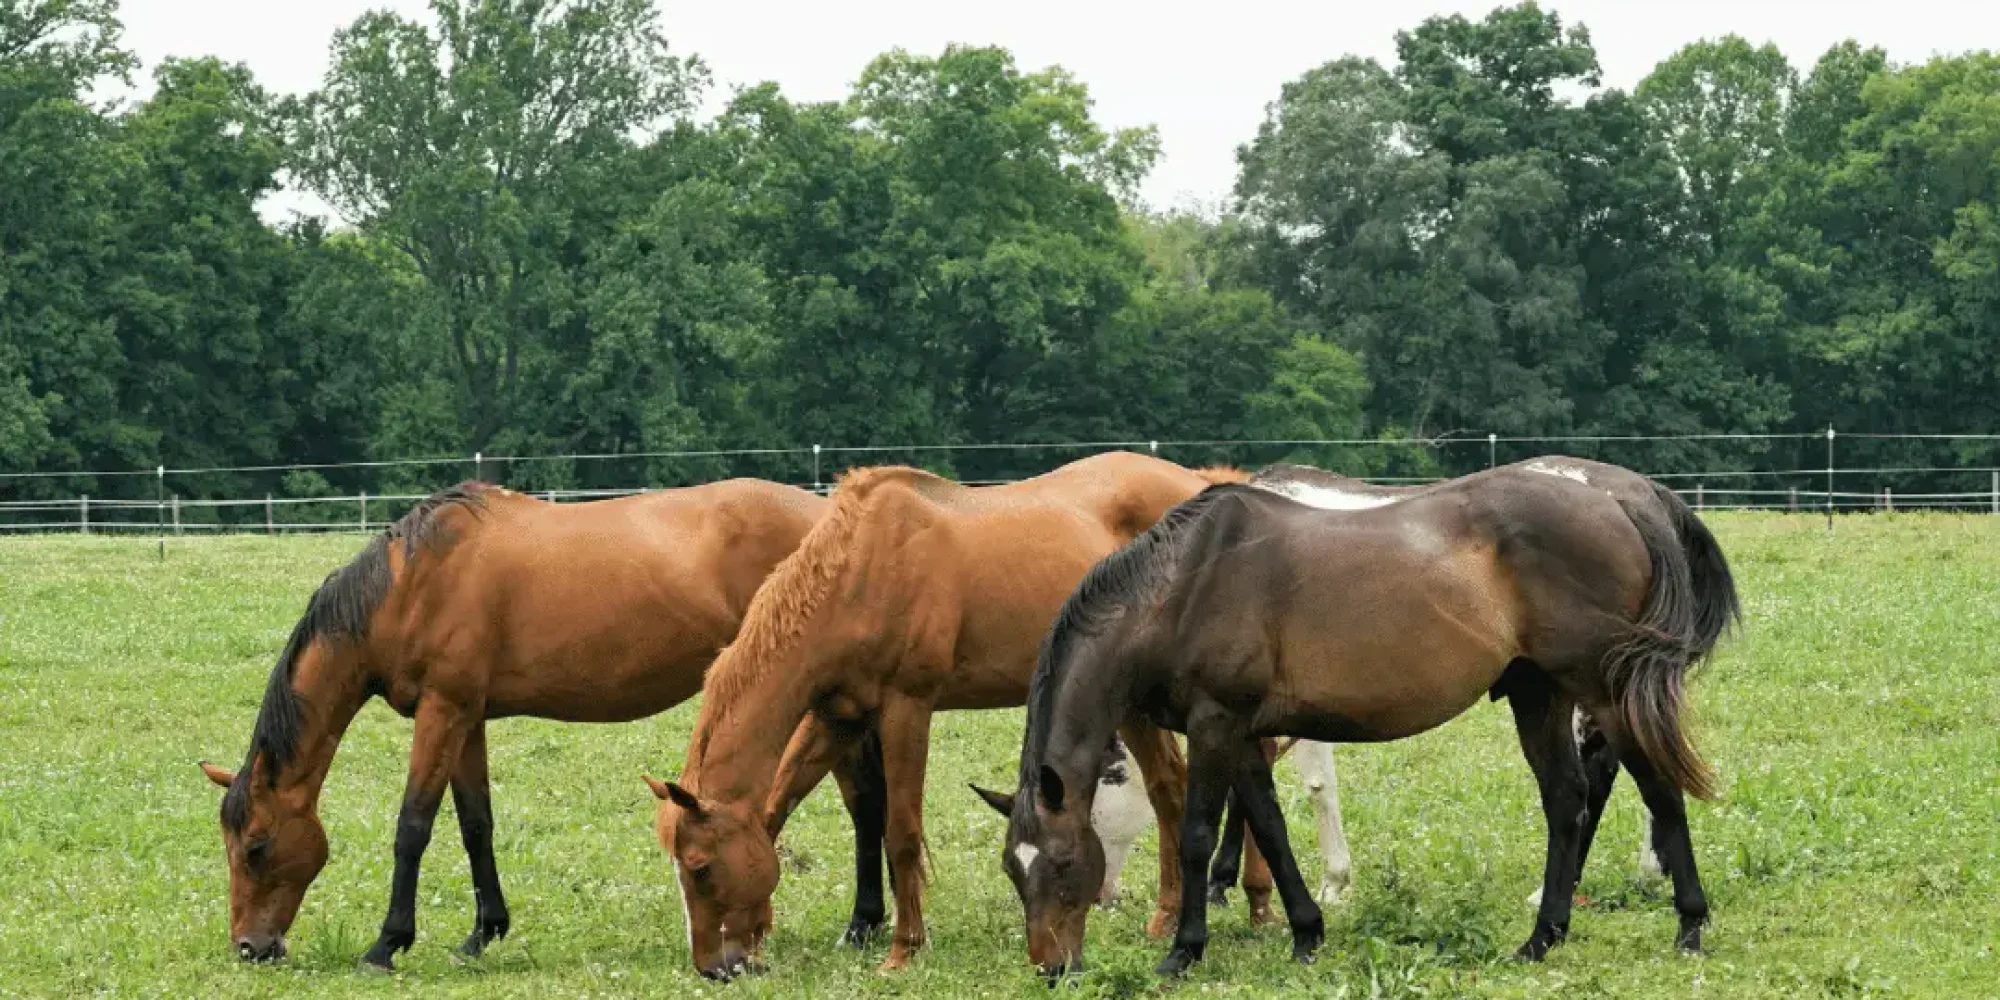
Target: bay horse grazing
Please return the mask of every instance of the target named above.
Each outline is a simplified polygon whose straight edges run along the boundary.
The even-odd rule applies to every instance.
[[[1324,905],[1339,901],[1351,881],[1351,860],[1342,825],[1335,773],[1330,744],[1293,738],[1278,753],[1290,753],[1305,783],[1313,806],[1322,856],[1322,874],[1317,900]],[[1386,505],[1424,487],[1377,485],[1310,466],[1275,462],[1258,470],[1247,481],[1313,507],[1330,510],[1363,510]],[[1240,820],[1241,805],[1232,791],[1220,842],[1209,878],[1211,903],[1225,903],[1227,889],[1235,884],[1243,852],[1247,825]],[[1573,734],[1588,770],[1608,793],[1618,765],[1615,753],[1579,707],[1574,710]],[[1664,874],[1652,845],[1650,814],[1643,814],[1638,866],[1641,877],[1656,878]],[[1107,881],[1115,882],[1118,867],[1112,862],[1118,841],[1097,827],[1107,849]],[[1583,836],[1586,854],[1601,814],[1601,802],[1595,805]],[[1530,906],[1539,906],[1541,891],[1539,886],[1529,898]]]
[[[1229,791],[1237,794],[1275,874],[1293,933],[1295,958],[1309,961],[1323,935],[1322,916],[1300,879],[1258,736],[1290,735],[1331,742],[1383,741],[1411,736],[1448,722],[1486,696],[1509,701],[1524,754],[1538,780],[1548,832],[1542,899],[1533,932],[1518,954],[1536,961],[1566,936],[1586,830],[1615,773],[1587,773],[1572,726],[1579,706],[1636,782],[1653,818],[1653,838],[1673,880],[1679,947],[1697,952],[1707,912],[1687,829],[1683,794],[1712,798],[1713,777],[1682,728],[1684,676],[1741,614],[1730,570],[1711,533],[1674,493],[1622,468],[1567,458],[1543,458],[1416,489],[1389,505],[1358,511],[1324,512],[1245,484],[1212,486],[1090,572],[1064,605],[1039,655],[1002,866],[1023,900],[1031,961],[1052,976],[1081,962],[1087,895],[1104,863],[1089,813],[1107,733],[1137,717],[1188,734],[1190,779],[1182,833],[1184,899],[1179,932],[1159,972],[1179,974],[1202,957],[1208,935],[1199,880]]]
[[[271,673],[243,769],[233,773],[203,761],[205,775],[225,789],[220,822],[230,871],[230,935],[240,956],[253,961],[283,958],[287,931],[329,851],[317,811],[320,790],[344,730],[368,698],[379,696],[416,725],[409,772],[395,838],[395,865],[388,914],[364,962],[383,969],[414,941],[417,873],[445,790],[449,785],[474,884],[477,920],[462,950],[474,956],[511,926],[493,855],[485,723],[489,719],[526,715],[581,723],[627,721],[658,713],[692,696],[718,650],[731,640],[761,581],[796,546],[831,504],[804,490],[753,480],[736,480],[587,503],[553,504],[483,483],[466,483],[427,497],[328,577],[312,597]]]
[[[647,779],[661,800],[656,822],[689,915],[691,959],[704,976],[727,979],[759,961],[779,872],[772,837],[799,796],[786,790],[808,788],[872,729],[878,735],[889,800],[885,840],[895,899],[895,931],[884,969],[902,968],[925,941],[922,807],[931,718],[935,711],[1022,705],[1041,639],[1066,597],[1091,566],[1149,528],[1161,515],[1217,479],[1242,479],[1233,471],[1199,474],[1154,457],[1118,452],[1092,456],[1016,484],[971,488],[907,466],[848,471],[834,493],[834,508],[759,591],[734,642],[711,669],[681,776],[673,783]],[[1117,729],[1140,764],[1148,797],[1159,817],[1179,816],[1185,771],[1172,735],[1138,720],[1105,730],[1098,752],[1106,751]],[[1161,826],[1161,897],[1149,928],[1159,934],[1172,926],[1180,905],[1176,829]]]

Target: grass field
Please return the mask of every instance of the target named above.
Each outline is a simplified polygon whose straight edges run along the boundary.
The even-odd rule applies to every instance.
[[[0,996],[238,996],[1048,996],[1025,965],[1019,907],[997,862],[1002,823],[964,789],[968,779],[1008,788],[1020,740],[1019,711],[947,716],[936,730],[927,823],[935,870],[929,900],[931,948],[903,975],[877,975],[882,946],[865,955],[832,947],[850,902],[849,831],[829,783],[802,808],[786,837],[793,857],[779,891],[769,974],[722,988],[691,973],[667,865],[650,831],[654,802],[637,775],[677,772],[694,706],[631,726],[569,727],[529,720],[498,723],[491,734],[498,855],[515,933],[475,963],[453,953],[471,923],[471,889],[453,821],[441,814],[420,890],[419,942],[389,978],[353,971],[384,913],[409,724],[378,703],[363,711],[336,762],[321,805],[334,852],[291,933],[293,959],[272,968],[240,965],[226,942],[226,873],[215,816],[219,793],[194,768],[198,757],[238,764],[269,667],[312,586],[360,546],[355,537],[171,541],[162,563],[149,539],[0,540]],[[1830,537],[1817,519],[1740,515],[1711,518],[1737,570],[1749,624],[1695,683],[1698,737],[1725,780],[1721,803],[1693,807],[1693,834],[1714,913],[1704,959],[1676,957],[1667,893],[1635,877],[1638,804],[1628,781],[1614,795],[1568,943],[1537,967],[1505,958],[1528,932],[1543,840],[1540,812],[1504,706],[1483,705],[1439,731],[1401,743],[1337,751],[1358,882],[1349,903],[1328,912],[1329,938],[1316,967],[1292,965],[1283,929],[1250,930],[1239,905],[1216,917],[1208,959],[1186,983],[1164,987],[1149,973],[1164,947],[1143,937],[1153,866],[1150,833],[1128,871],[1124,906],[1092,917],[1091,973],[1064,996],[1203,995],[1601,997],[2000,997],[2000,518],[1905,515],[1843,519]],[[1304,794],[1284,766],[1278,778],[1301,852],[1316,851]]]

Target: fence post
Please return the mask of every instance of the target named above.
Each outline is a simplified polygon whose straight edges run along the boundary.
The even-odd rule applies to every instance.
[[[816,493],[820,491],[822,485],[821,480],[821,456],[822,446],[816,443],[812,445],[813,465],[813,489]]]
[[[165,515],[164,464],[156,466],[156,511],[157,543],[158,559],[164,561],[164,542],[166,534]]]
[[[273,499],[272,494],[267,493],[265,498],[264,507],[267,535],[274,535],[274,520]]]
[[[1991,474],[1991,513],[2000,514],[2000,470],[1993,470]]]
[[[476,451],[474,458],[475,472],[474,481],[484,481],[483,470],[483,452]]]
[[[80,534],[89,535],[89,498],[87,494],[80,495],[79,507],[80,523],[79,521]]]
[[[1788,487],[1788,496],[1787,507],[1788,513],[1796,514],[1798,512],[1797,493],[1798,493],[1796,485]]]
[[[365,491],[359,492],[360,528],[363,534],[367,533],[368,528],[367,505],[367,495]]]
[[[1825,503],[1826,529],[1830,533],[1833,527],[1834,495],[1834,472],[1836,431],[1830,424],[1826,432],[1826,486]]]
[[[1703,484],[1697,483],[1695,492],[1696,496],[1696,511],[1705,511],[1705,489]]]
[[[1893,512],[1893,502],[1892,489],[1885,485],[1882,492],[1883,510],[1886,512]]]
[[[1497,463],[1497,432],[1489,432],[1488,438],[1489,448],[1489,469],[1494,468]]]
[[[1149,452],[1152,456],[1157,457],[1158,451],[1158,444],[1157,440],[1149,440],[1148,444],[1149,448]]]
[[[180,536],[183,532],[178,494],[173,494],[170,499],[172,522],[175,535]]]

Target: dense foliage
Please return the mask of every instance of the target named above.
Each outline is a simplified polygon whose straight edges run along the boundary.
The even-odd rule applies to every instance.
[[[1905,67],[1846,42],[1800,74],[1773,48],[1730,37],[1690,43],[1629,93],[1601,86],[1589,33],[1527,3],[1475,19],[1435,17],[1399,35],[1397,65],[1340,57],[1287,84],[1240,157],[1236,198],[1223,218],[1149,214],[1131,196],[1158,154],[1151,130],[1109,131],[1094,121],[1085,85],[1058,68],[1029,73],[991,47],[882,55],[839,103],[796,103],[769,84],[740,92],[713,121],[693,117],[710,79],[698,58],[670,51],[651,0],[435,0],[424,23],[373,12],[337,35],[323,86],[298,98],[268,95],[243,68],[201,58],[165,62],[146,101],[114,106],[91,95],[138,68],[121,46],[115,0],[0,0],[0,469],[53,471],[357,461],[427,455],[635,454],[828,445],[1180,439],[1475,439],[1476,447],[1309,449],[1301,454],[1360,473],[1449,471],[1485,463],[1484,435],[1604,435],[1806,431],[1938,432],[2000,428],[2000,60],[1984,51]],[[734,473],[808,479],[808,458],[491,462],[479,471],[527,487],[632,485]],[[176,492],[211,495],[425,487],[474,471],[458,465],[184,477]],[[1750,441],[1608,443],[1596,453],[1644,467],[1805,462],[1813,443]],[[910,460],[976,479],[1039,471],[1063,453],[963,452],[830,454],[823,476],[847,461]],[[151,494],[148,480],[71,477],[0,481],[0,496]],[[1878,443],[1851,454],[1910,466],[1970,460],[1986,445]],[[313,192],[340,220],[266,223],[256,206],[283,185]],[[1299,449],[1181,448],[1174,458],[1258,462]]]

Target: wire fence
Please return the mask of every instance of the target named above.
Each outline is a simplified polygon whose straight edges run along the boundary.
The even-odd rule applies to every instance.
[[[378,531],[431,492],[467,478],[503,483],[558,503],[595,500],[738,475],[757,476],[826,493],[846,467],[897,463],[935,468],[971,485],[1009,482],[1090,454],[1116,449],[1148,453],[1190,465],[1231,464],[1250,469],[1274,460],[1297,461],[1384,484],[1417,484],[1550,452],[1619,461],[1671,487],[1699,510],[1750,510],[1821,514],[1937,510],[2000,514],[2000,434],[1837,434],[1829,430],[1808,433],[1560,436],[1455,435],[1433,439],[1116,440],[1026,443],[821,446],[584,454],[454,456],[389,460],[83,471],[0,471],[0,536],[36,533],[202,535],[230,533],[363,532]],[[385,476],[403,488],[340,490],[329,477]],[[1948,456],[1955,461],[1871,462],[1883,455]],[[1745,468],[1685,467],[1734,453]],[[231,486],[261,479],[271,487],[260,495],[234,495]],[[535,485],[536,480],[594,480],[596,485]],[[1856,465],[1841,465],[1842,452],[1858,453]],[[537,468],[569,470],[552,477]]]

